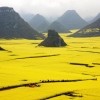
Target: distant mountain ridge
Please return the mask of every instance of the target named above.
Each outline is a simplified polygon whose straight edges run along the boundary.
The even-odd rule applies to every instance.
[[[14,9],[10,7],[0,7],[0,38],[10,39],[17,38],[33,39],[41,39],[45,37],[43,35],[38,33],[38,32],[33,29],[32,30],[32,26],[31,28],[30,25],[22,19],[18,13],[14,11]]]
[[[22,13],[20,14],[23,19],[27,22],[29,23],[30,21],[34,16],[34,14],[28,13]]]
[[[85,20],[81,18],[75,10],[69,10],[65,12],[62,16],[57,19],[57,21],[65,26],[66,28],[71,29],[79,29],[87,25],[88,24]]]
[[[49,25],[49,23],[46,19],[46,18],[39,14],[35,15],[29,23],[30,23],[31,27],[35,29],[40,32],[44,32],[47,28]]]
[[[65,27],[65,26],[60,23],[56,21],[53,22],[53,24],[52,22],[48,28],[48,30],[54,30],[60,33],[69,33],[70,31],[66,28]]]
[[[30,22],[31,27],[42,33],[45,32],[46,32],[50,29],[52,29],[56,30],[56,31],[61,33],[65,33],[69,32],[70,29],[78,29],[82,28],[87,25],[89,24],[85,21],[85,20],[81,18],[75,10],[69,10],[67,11],[60,17],[56,20],[51,23],[48,23],[50,22],[46,20],[46,18],[39,14],[35,15],[31,21]]]
[[[99,19],[100,18],[100,14],[99,12],[95,18],[94,16],[94,19],[89,22],[92,23]]]
[[[75,33],[73,34],[69,36],[71,37],[91,37],[100,36],[100,17],[99,19],[92,23],[81,29]]]

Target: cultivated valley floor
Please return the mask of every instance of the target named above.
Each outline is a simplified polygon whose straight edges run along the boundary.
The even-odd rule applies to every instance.
[[[69,46],[57,48],[52,48],[40,47],[36,46],[43,40],[0,40],[0,46],[7,50],[8,51],[0,51],[0,100],[72,100],[100,100],[100,37],[86,38],[76,38],[66,37],[66,34],[61,35],[68,45]]]

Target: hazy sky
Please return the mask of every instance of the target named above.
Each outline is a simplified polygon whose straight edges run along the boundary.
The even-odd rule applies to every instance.
[[[23,12],[28,13],[32,13],[34,14],[39,13],[45,16],[50,16],[48,17],[54,16],[58,16],[62,15],[65,11],[69,10],[73,10],[73,9],[77,11],[80,15],[81,16],[84,18],[85,18],[89,17],[94,16],[98,13],[100,12],[100,0],[0,0],[0,6],[6,6],[13,7],[16,11],[21,13]]]

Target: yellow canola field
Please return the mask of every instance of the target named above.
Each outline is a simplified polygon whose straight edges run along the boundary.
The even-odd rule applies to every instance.
[[[66,37],[66,34],[61,34],[62,37],[68,45],[69,46],[63,47],[58,47],[60,48],[54,47],[50,48],[44,47],[40,47],[36,46],[43,40],[0,40],[0,46],[7,50],[8,51],[0,51],[0,88],[4,87],[11,86],[28,83],[40,82],[40,80],[55,80],[53,81],[60,80],[70,80],[70,81],[71,82],[54,82],[42,83],[38,84],[41,86],[37,87],[20,87],[6,90],[0,90],[0,100],[68,100],[72,99],[77,100],[99,100],[100,98],[100,37],[84,38],[76,38]],[[71,81],[71,80],[77,80],[75,81]],[[71,94],[70,92],[75,92]],[[83,81],[78,81],[81,80]]]

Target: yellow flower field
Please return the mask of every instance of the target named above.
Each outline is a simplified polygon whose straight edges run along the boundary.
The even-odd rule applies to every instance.
[[[66,34],[61,34],[62,37],[68,45],[69,46],[56,48],[39,47],[37,45],[43,40],[0,40],[0,46],[7,50],[8,51],[0,51],[0,100],[71,100],[69,99],[78,100],[99,100],[100,98],[100,37],[84,38],[76,38],[66,37]],[[38,83],[39,86],[35,85],[21,86],[9,89],[5,88],[9,86],[14,86],[24,84],[30,84],[32,83]]]

